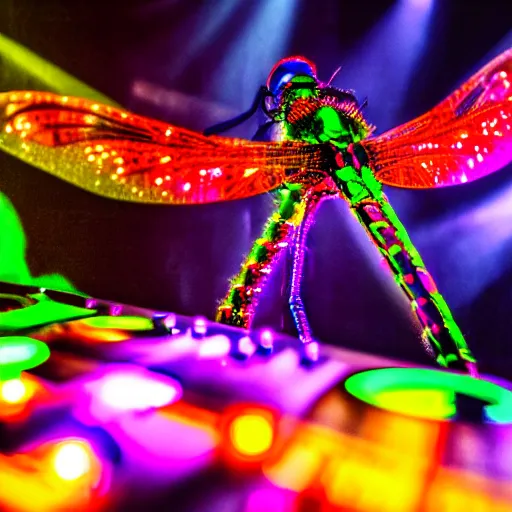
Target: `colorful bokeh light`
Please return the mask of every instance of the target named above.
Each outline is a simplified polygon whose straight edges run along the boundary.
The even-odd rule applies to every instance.
[[[239,454],[246,457],[253,457],[262,455],[269,451],[272,446],[274,438],[274,427],[270,418],[266,415],[255,413],[248,413],[237,416],[230,424],[229,433],[232,445]]]
[[[86,443],[79,441],[66,441],[57,446],[53,459],[53,468],[55,472],[62,480],[71,481],[76,480],[86,475],[91,469],[91,450]]]
[[[0,382],[0,396],[1,400],[9,404],[16,404],[21,402],[25,397],[27,393],[27,389],[24,383],[19,379],[14,379],[4,382]]]

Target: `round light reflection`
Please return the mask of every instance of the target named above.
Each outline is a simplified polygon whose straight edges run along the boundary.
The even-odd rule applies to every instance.
[[[68,481],[76,480],[87,474],[91,469],[91,465],[90,450],[85,443],[77,441],[69,441],[59,445],[54,456],[53,463],[53,467],[56,474],[62,479]]]

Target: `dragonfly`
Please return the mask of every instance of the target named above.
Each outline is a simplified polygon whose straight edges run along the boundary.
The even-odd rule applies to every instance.
[[[164,204],[199,204],[241,199],[271,191],[276,197],[275,206],[261,233],[230,284],[229,290],[217,308],[216,321],[250,329],[262,291],[282,254],[292,251],[288,301],[301,343],[304,362],[313,363],[318,360],[319,348],[312,331],[301,295],[307,233],[322,201],[335,197],[344,200],[388,265],[399,287],[403,290],[420,325],[422,343],[440,366],[477,375],[476,361],[447,304],[384,193],[382,185],[414,189],[436,188],[468,183],[499,170],[512,161],[512,48],[487,64],[429,112],[377,136],[353,92],[319,81],[315,64],[303,57],[289,57],[276,63],[250,110],[237,118],[200,133],[89,100],[35,91],[16,91],[0,93],[0,148],[24,161],[88,191],[114,200]],[[219,136],[221,132],[249,118],[260,107],[269,118],[261,131],[267,140],[249,140]]]

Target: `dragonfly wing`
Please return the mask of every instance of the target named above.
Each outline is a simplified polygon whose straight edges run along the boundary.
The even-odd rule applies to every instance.
[[[361,143],[366,149],[378,180],[389,185],[410,188],[426,188],[448,186],[473,181],[498,170],[512,161],[512,48],[489,63],[432,110],[412,121]]]
[[[194,132],[87,100],[45,93],[20,91],[0,94],[0,148],[29,163],[62,179],[96,194],[119,200],[148,203],[195,204],[242,198],[272,190],[284,182],[290,173],[297,174],[302,169],[324,169],[326,165],[324,146],[293,142],[250,142],[246,140],[204,136]]]

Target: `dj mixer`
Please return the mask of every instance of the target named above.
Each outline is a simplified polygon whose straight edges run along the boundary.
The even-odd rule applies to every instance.
[[[24,512],[86,510],[131,511],[153,510],[230,512],[359,510],[378,511],[510,511],[512,504],[512,394],[508,383],[488,377],[475,378],[458,373],[419,367],[319,344],[316,361],[302,362],[299,340],[263,329],[250,332],[194,318],[113,303],[81,295],[28,286],[0,283],[0,510]]]

